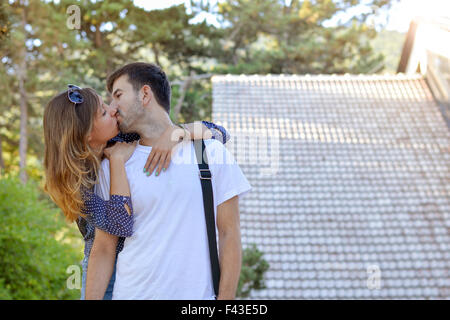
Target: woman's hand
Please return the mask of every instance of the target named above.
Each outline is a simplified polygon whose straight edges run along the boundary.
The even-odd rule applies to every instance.
[[[131,143],[122,142],[118,142],[116,143],[112,146],[104,149],[104,153],[107,158],[111,161],[113,159],[118,159],[124,161],[122,162],[126,163],[133,153],[136,147],[137,143],[137,141],[135,141]]]
[[[161,171],[165,171],[169,166],[171,158],[173,148],[181,141],[180,139],[185,137],[189,135],[187,131],[175,125],[173,125],[168,128],[165,131],[154,145],[144,167],[144,172],[146,172],[147,176],[150,176],[157,165],[158,165],[155,175],[158,176]]]

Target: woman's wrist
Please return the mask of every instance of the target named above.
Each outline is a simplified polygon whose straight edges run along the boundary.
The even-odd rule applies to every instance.
[[[183,130],[181,134],[181,130],[180,132],[180,136],[178,138],[178,142],[179,142],[183,141],[186,137],[190,137],[188,136],[190,135],[188,130],[187,130],[185,125],[183,124],[177,124],[176,126],[182,129]]]
[[[110,162],[121,163],[125,163],[125,160],[123,155],[117,154],[112,154],[110,157]]]

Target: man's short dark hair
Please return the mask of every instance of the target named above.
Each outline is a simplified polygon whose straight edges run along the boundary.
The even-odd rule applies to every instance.
[[[138,91],[145,85],[149,85],[152,90],[159,105],[161,105],[169,115],[170,109],[171,87],[165,72],[158,66],[154,64],[141,62],[137,62],[128,64],[118,69],[108,76],[107,81],[107,88],[110,93],[112,93],[113,85],[116,80],[123,75],[128,75],[128,80],[136,91]]]

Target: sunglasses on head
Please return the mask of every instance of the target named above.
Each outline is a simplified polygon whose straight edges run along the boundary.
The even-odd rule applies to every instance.
[[[68,85],[68,99],[76,105],[79,104],[83,103],[84,100],[80,92],[81,88],[75,85],[69,84]]]

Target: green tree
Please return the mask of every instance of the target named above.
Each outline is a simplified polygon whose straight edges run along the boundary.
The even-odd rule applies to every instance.
[[[289,1],[269,0],[226,0],[218,3],[216,7],[203,6],[201,1],[193,1],[197,14],[207,10],[217,15],[217,19],[225,33],[222,53],[218,54],[218,67],[214,71],[236,73],[295,73],[299,74],[310,73],[367,73],[379,67],[383,57],[374,55],[369,41],[377,35],[373,25],[369,25],[369,20],[390,6],[391,0],[373,0],[369,1],[347,0],[338,1],[324,0],[293,0]],[[365,4],[367,10],[363,13],[355,14],[333,27],[326,27],[326,22],[354,8]]]
[[[5,150],[9,154],[6,166],[11,171],[20,171],[21,180],[26,181],[28,173],[32,173],[33,169],[39,167],[39,159],[42,155],[42,114],[43,106],[50,96],[55,93],[61,79],[60,75],[64,73],[65,56],[63,50],[63,45],[71,39],[65,27],[65,16],[54,11],[49,3],[37,0],[24,1],[18,0],[9,2],[6,12],[10,20],[10,32],[9,37],[2,39],[2,66],[0,72],[0,82],[4,87],[0,109],[0,122],[3,126],[0,135],[6,143]],[[26,160],[32,154],[31,163]],[[18,169],[15,160],[19,159]]]
[[[51,6],[61,15],[66,15],[67,9],[72,5],[77,5],[80,9],[81,16],[79,29],[68,30],[72,38],[76,40],[66,44],[64,50],[66,53],[66,62],[65,69],[70,70],[73,79],[75,83],[85,86],[90,86],[96,90],[101,94],[105,95],[105,77],[120,65],[136,58],[134,54],[140,47],[124,40],[132,30],[130,28],[129,12],[135,9],[132,0],[107,0],[99,1],[85,0],[75,3],[71,0],[61,0],[56,4],[52,3]]]

